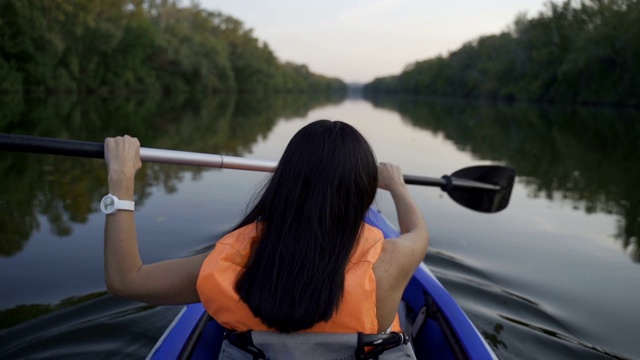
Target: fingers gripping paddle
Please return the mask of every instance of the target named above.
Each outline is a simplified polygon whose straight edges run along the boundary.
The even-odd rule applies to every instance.
[[[510,168],[493,165],[487,166],[475,166],[461,169],[450,175],[446,175],[440,178],[423,177],[405,174],[404,179],[407,184],[433,186],[438,186],[460,205],[480,212],[493,213],[503,210],[508,205],[515,178],[515,171]],[[146,162],[248,170],[271,172],[278,166],[276,162],[221,155],[179,151],[148,148],[141,147],[140,151],[141,161]],[[102,143],[46,138],[22,135],[0,134],[0,150],[22,152],[85,157],[94,158],[104,158],[104,147]]]

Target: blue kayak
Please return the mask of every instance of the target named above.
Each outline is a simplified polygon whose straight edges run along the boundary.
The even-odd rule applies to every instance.
[[[409,330],[405,328],[405,332],[411,332],[413,336],[412,345],[417,359],[498,359],[494,353],[460,307],[425,265],[421,264],[414,274],[403,294],[403,313],[413,327]],[[201,304],[197,303],[186,306],[176,317],[149,355],[147,359],[215,359],[221,348],[225,329],[209,316]],[[369,209],[365,222],[380,229],[387,239],[399,236],[398,232],[377,209]]]

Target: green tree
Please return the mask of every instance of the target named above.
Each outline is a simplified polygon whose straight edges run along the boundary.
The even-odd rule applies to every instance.
[[[346,86],[342,81],[314,74],[303,66],[284,64],[279,61],[267,44],[255,38],[252,31],[239,20],[219,12],[202,9],[196,4],[184,7],[176,0],[47,0],[4,0],[0,5],[0,92],[78,92],[82,93],[145,92],[197,93],[226,92],[312,91],[336,89],[345,90]]]
[[[583,104],[602,104],[636,106],[640,105],[640,26],[640,0],[597,0],[579,1],[566,0],[562,2],[548,2],[544,10],[531,19],[522,14],[518,15],[510,29],[497,35],[485,36],[469,42],[447,56],[415,62],[397,76],[376,79],[365,87],[366,92],[389,92],[415,94],[436,97],[473,98]]]

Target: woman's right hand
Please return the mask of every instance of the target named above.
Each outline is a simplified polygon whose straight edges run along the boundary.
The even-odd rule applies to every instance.
[[[397,165],[389,163],[380,163],[378,166],[378,187],[385,190],[391,191],[397,189],[401,189],[407,187],[404,181],[403,174],[401,168]]]

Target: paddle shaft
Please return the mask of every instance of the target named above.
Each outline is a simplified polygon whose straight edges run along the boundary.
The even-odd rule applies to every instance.
[[[276,168],[277,162],[221,155],[159,149],[140,147],[140,155],[142,162],[151,162],[167,164],[186,165],[205,167],[236,169],[271,172]],[[70,140],[66,140],[22,135],[0,134],[0,150],[8,151],[71,156],[104,159],[104,143]]]
[[[140,155],[142,162],[150,162],[170,164],[257,171],[274,172],[278,162],[222,155],[140,147]],[[0,150],[7,151],[60,155],[104,159],[104,143],[69,140],[10,134],[0,134]],[[488,190],[500,190],[500,186],[464,179],[452,177],[435,178],[410,175],[405,175],[404,179],[407,184],[430,186],[477,189]]]

